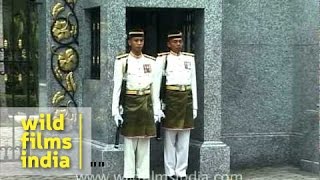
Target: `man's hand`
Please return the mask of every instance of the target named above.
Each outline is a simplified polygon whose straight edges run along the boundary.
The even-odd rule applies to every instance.
[[[114,121],[115,121],[117,128],[119,125],[119,120],[121,124],[123,123],[123,119],[120,114],[116,114],[114,117]]]
[[[159,110],[158,112],[154,114],[154,118],[155,124],[157,122],[161,122],[161,118],[165,118],[165,115],[162,110]]]
[[[156,123],[161,121],[161,119],[158,115],[154,115],[154,122]]]
[[[122,105],[119,106],[119,111],[120,115],[122,115],[124,110]]]
[[[161,99],[161,110],[165,110],[166,109],[166,105]]]
[[[164,118],[165,118],[165,115],[163,111],[161,109],[158,113],[158,116],[161,118],[159,119]]]
[[[197,116],[197,109],[193,109],[193,118],[194,120]]]

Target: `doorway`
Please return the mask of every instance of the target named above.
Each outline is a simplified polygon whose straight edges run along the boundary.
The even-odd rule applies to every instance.
[[[186,8],[143,8],[131,7],[126,9],[126,33],[133,28],[142,28],[145,32],[145,43],[143,52],[152,56],[157,57],[157,53],[168,51],[167,44],[167,33],[173,30],[182,30],[184,43],[183,51],[193,53],[195,54],[196,68],[197,77],[199,110],[198,115],[199,119],[202,119],[203,109],[203,90],[204,52],[204,9]],[[151,168],[157,173],[162,173],[163,169],[158,167],[163,167],[164,160],[163,157],[163,149],[160,143],[152,141],[151,150]],[[191,138],[197,139],[201,139],[201,133],[203,126],[199,120],[195,124],[196,130],[191,133]],[[128,44],[127,46],[127,52],[128,50]]]
[[[196,24],[196,20],[200,10],[198,9],[167,8],[126,8],[126,28],[127,32],[133,28],[142,28],[145,32],[145,45],[143,51],[145,53],[156,57],[157,53],[161,52],[168,51],[167,45],[167,35],[169,31],[174,30],[181,30],[183,33],[184,47],[183,51],[195,53]],[[128,45],[127,48],[128,51]]]

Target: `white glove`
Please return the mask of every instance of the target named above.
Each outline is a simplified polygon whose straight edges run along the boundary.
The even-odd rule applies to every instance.
[[[194,120],[197,116],[197,110],[195,109],[193,109],[193,118]]]
[[[120,114],[116,114],[114,117],[114,121],[115,121],[117,128],[119,126],[119,122],[117,121],[120,121],[121,125],[123,123],[123,119]]]
[[[155,123],[160,122],[160,117],[158,115],[154,115],[154,121]]]
[[[124,110],[123,111],[123,106],[121,104],[119,107],[119,111],[120,115],[122,115]]]
[[[165,118],[165,115],[163,111],[161,109],[158,113],[159,118],[162,119],[160,118]]]
[[[157,122],[161,122],[161,118],[165,118],[165,115],[162,110],[159,110],[157,114],[156,112],[154,115],[155,124]]]
[[[161,99],[161,110],[165,110],[166,109],[166,105]]]

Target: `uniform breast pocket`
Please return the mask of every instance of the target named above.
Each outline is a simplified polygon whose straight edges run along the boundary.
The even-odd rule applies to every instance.
[[[134,76],[139,74],[139,68],[135,66],[131,65],[133,66],[129,66],[127,71],[128,75]]]
[[[174,74],[178,71],[171,70],[167,70],[165,73],[166,76],[174,76]]]
[[[139,73],[134,71],[130,71],[132,72],[128,72],[128,77],[133,77],[138,76]]]

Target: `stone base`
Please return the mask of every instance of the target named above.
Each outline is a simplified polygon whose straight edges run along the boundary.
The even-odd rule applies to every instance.
[[[92,143],[91,146],[91,154],[92,162],[97,162],[97,163],[102,161],[102,150],[104,149],[103,145],[95,143]],[[98,167],[91,167],[91,174],[102,174],[102,168],[97,166]]]
[[[123,144],[120,144],[119,149],[114,149],[114,144],[107,144],[101,143],[98,145],[96,144],[92,146],[92,162],[96,162],[97,166],[91,168],[92,174],[103,174],[114,177],[114,175],[118,176],[123,174],[123,166],[124,168],[123,159]],[[102,167],[98,166],[99,162],[104,162],[104,166]]]
[[[209,179],[217,175],[225,175],[229,174],[230,170],[230,149],[227,145],[220,141],[210,141],[202,142],[204,143],[192,141],[190,144],[189,166],[188,170],[188,174],[196,174],[200,177],[205,177],[205,176],[209,177]]]
[[[105,161],[105,165],[102,169],[102,173],[106,175],[112,176],[116,175],[116,176],[124,174],[123,173],[124,163],[124,159],[123,144],[120,144],[119,148],[117,149],[114,148],[114,144],[108,144],[102,152],[102,159],[104,163]]]
[[[199,177],[213,177],[216,175],[225,175],[229,174],[230,170],[230,149],[227,145],[222,142],[218,141],[208,141],[203,143],[194,141],[190,141],[190,148],[188,174],[195,175]],[[119,175],[123,174],[124,161],[123,160],[123,144],[120,144],[119,149],[115,149],[113,144],[104,144],[102,143],[98,145],[96,143],[92,148],[92,161],[97,162],[97,165],[100,161],[105,163],[104,167],[92,167],[92,174],[104,174],[110,176]],[[151,172],[158,174],[164,173],[163,169],[162,144],[161,142],[153,142],[152,140],[153,146],[157,146],[151,151]]]
[[[300,166],[301,170],[302,170],[314,173],[319,173],[320,168],[319,167],[319,162],[312,161],[301,159],[300,162]]]

